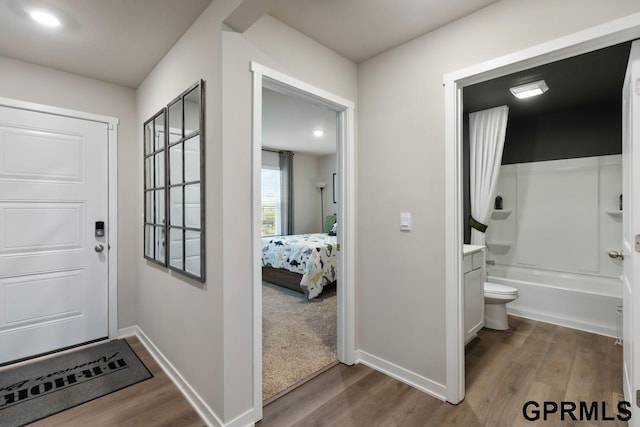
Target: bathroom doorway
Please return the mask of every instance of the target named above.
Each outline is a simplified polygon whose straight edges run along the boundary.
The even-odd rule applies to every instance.
[[[453,403],[459,402],[464,396],[464,349],[460,320],[463,309],[462,301],[461,246],[464,234],[462,224],[463,218],[462,175],[462,133],[463,119],[462,112],[463,98],[462,89],[476,83],[550,63],[560,58],[568,58],[632,39],[631,32],[637,36],[640,32],[638,22],[634,25],[617,23],[599,27],[589,34],[582,34],[558,40],[484,64],[445,76],[447,107],[447,217],[451,218],[447,225],[447,352],[452,356],[447,359],[447,400]]]
[[[619,376],[623,351],[614,344],[617,337],[618,307],[623,304],[619,278],[622,273],[622,260],[608,256],[608,252],[619,251],[622,239],[622,211],[619,204],[622,191],[622,89],[631,43],[627,42],[466,87],[463,91],[465,122],[463,144],[465,226],[470,216],[469,182],[470,128],[466,123],[471,113],[508,104],[509,116],[495,195],[491,199],[491,212],[486,225],[485,328],[465,348],[465,386],[471,400],[479,388],[496,382],[486,372],[499,371],[502,375],[534,375],[541,385],[553,387],[569,396],[573,393],[573,363],[596,347],[604,351],[600,368],[611,376]],[[537,98],[517,99],[508,89],[531,79],[542,80],[549,89]],[[583,87],[575,75],[601,84],[588,94],[574,92],[573,88]],[[517,297],[505,306],[509,316],[503,315],[504,323],[495,318],[497,306],[504,310],[506,301]],[[609,337],[605,339],[581,333],[571,336],[567,330],[556,325]],[[469,284],[465,273],[465,296],[469,296]],[[485,355],[493,352],[501,356],[490,360]],[[469,227],[465,227],[465,243],[469,243]],[[497,366],[488,362],[497,359],[501,361]],[[498,294],[486,293],[495,287]],[[621,393],[621,388],[607,391]]]

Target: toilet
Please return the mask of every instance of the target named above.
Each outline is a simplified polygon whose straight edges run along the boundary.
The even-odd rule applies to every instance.
[[[506,308],[506,304],[515,300],[518,298],[518,290],[515,288],[489,282],[485,282],[484,287],[485,317],[485,327],[490,329],[499,330],[509,330]]]

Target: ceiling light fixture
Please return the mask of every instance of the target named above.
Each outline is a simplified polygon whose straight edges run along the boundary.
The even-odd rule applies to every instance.
[[[30,11],[29,10],[29,14],[33,20],[37,22],[42,25],[49,27],[59,27],[61,24],[60,20],[56,16],[49,12],[39,9],[35,9]]]
[[[324,136],[324,131],[322,130],[315,130],[314,129],[313,134],[316,137],[320,137]]]
[[[522,99],[540,95],[546,92],[549,88],[544,80],[541,80],[534,82],[510,88],[510,92],[517,98]]]

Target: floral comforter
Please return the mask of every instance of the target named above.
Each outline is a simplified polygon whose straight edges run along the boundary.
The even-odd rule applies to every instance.
[[[302,275],[300,286],[309,300],[314,298],[320,294],[324,286],[336,280],[336,252],[337,236],[328,236],[324,233],[310,234],[270,237],[262,238],[262,266],[285,269]]]

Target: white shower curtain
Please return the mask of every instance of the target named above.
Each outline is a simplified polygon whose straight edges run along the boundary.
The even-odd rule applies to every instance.
[[[485,230],[493,209],[493,205],[496,194],[497,183],[505,139],[508,114],[508,107],[506,105],[472,113],[469,116],[470,140],[470,178],[471,220],[472,231],[471,236],[471,244],[478,245],[485,245]]]

